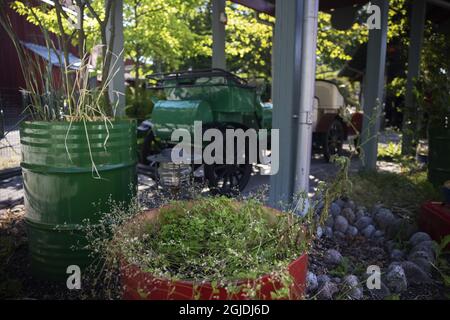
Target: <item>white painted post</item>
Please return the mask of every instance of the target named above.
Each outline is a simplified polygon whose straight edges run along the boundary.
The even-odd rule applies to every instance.
[[[298,115],[298,122],[299,128],[298,133],[295,193],[304,192],[308,193],[309,189],[309,178],[311,157],[312,139],[312,119],[315,90],[316,64],[316,54],[317,36],[319,0],[304,0],[303,25],[303,32],[301,61],[301,72],[302,76],[301,80],[300,99]]]

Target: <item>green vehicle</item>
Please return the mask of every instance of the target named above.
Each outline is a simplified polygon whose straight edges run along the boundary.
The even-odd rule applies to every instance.
[[[178,143],[171,141],[172,132],[176,129],[186,129],[194,136],[194,121],[201,121],[203,130],[212,128],[217,129],[224,133],[226,129],[271,129],[272,106],[262,103],[256,87],[251,85],[245,80],[229,72],[219,69],[188,71],[157,75],[153,75],[149,77],[153,84],[150,88],[164,90],[165,99],[156,101],[152,113],[151,120],[144,121],[138,128],[138,134],[145,139],[141,150],[140,163],[154,168],[160,179],[169,177],[166,181],[175,183],[180,181],[180,172],[187,172],[171,163],[167,156],[168,151]],[[235,191],[242,191],[247,184],[252,172],[252,164],[247,161],[243,164],[203,164],[204,176],[212,189],[222,194],[229,194]],[[202,165],[196,164],[191,167],[192,173]]]
[[[165,178],[170,181],[179,181],[181,174],[189,171],[170,164],[170,149],[177,144],[170,140],[172,132],[176,129],[185,128],[194,136],[194,121],[202,121],[203,129],[215,128],[224,132],[228,129],[272,129],[272,103],[262,103],[258,88],[249,84],[246,80],[221,69],[179,72],[167,74],[155,75],[149,77],[154,84],[151,88],[163,90],[166,99],[155,101],[151,119],[141,123],[138,134],[144,142],[141,148],[140,163],[154,168],[156,178]],[[363,114],[351,108],[335,83],[327,80],[316,80],[314,105],[311,117],[313,136],[313,149],[319,151],[323,154],[325,161],[329,161],[331,157],[342,153],[344,140],[352,141],[357,144],[359,134],[362,130]],[[252,162],[241,165],[203,164],[204,176],[212,189],[224,194],[229,194],[233,190],[243,190],[247,184],[252,172]],[[267,147],[270,151],[270,131],[268,131]],[[201,165],[193,165],[190,172],[195,172]],[[168,170],[161,170],[161,164]]]

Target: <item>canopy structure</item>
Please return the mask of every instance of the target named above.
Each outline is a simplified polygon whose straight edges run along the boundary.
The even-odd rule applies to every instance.
[[[62,51],[53,49],[49,50],[47,47],[40,45],[28,42],[22,42],[23,46],[25,47],[45,60],[49,62],[52,66],[61,67],[61,64],[64,60],[63,53]],[[70,52],[68,56],[69,62],[68,68],[74,70],[79,68],[81,64],[81,60],[77,57]]]

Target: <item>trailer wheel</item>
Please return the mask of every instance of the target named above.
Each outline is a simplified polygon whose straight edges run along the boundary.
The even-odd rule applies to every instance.
[[[325,160],[328,162],[333,155],[342,155],[342,149],[345,136],[344,129],[343,125],[341,121],[337,119],[335,119],[324,136],[323,143],[323,152]]]

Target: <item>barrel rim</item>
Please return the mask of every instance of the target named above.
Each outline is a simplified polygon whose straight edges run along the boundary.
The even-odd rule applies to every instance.
[[[136,119],[109,119],[109,120],[105,122],[104,120],[86,121],[80,120],[72,121],[64,120],[58,121],[36,120],[31,120],[23,121],[21,122],[21,126],[28,126],[38,124],[43,125],[47,125],[51,126],[56,125],[61,125],[68,124],[66,125],[82,124],[86,123],[87,125],[91,124],[98,125],[103,125],[112,123],[113,124],[131,124],[136,123]]]
[[[135,119],[119,119],[117,120],[111,120],[110,122],[100,121],[72,121],[74,122],[66,121],[44,121],[40,120],[24,121],[21,122],[19,127],[21,135],[26,133],[24,131],[30,129],[35,130],[44,129],[51,130],[52,128],[61,127],[65,130],[71,128],[70,130],[84,130],[84,123],[86,123],[86,127],[90,129],[97,126],[99,127],[108,128],[108,130],[129,130],[134,131],[133,128],[137,126],[137,123]]]
[[[67,173],[88,173],[93,172],[92,167],[75,167],[77,166],[64,167],[48,166],[35,164],[31,164],[24,162],[20,163],[22,169],[30,171],[36,173],[53,173],[58,174],[58,173],[62,174]],[[128,162],[122,162],[119,164],[96,164],[97,171],[102,172],[112,171],[118,169],[126,168],[130,167],[135,166],[137,161],[136,160]]]

